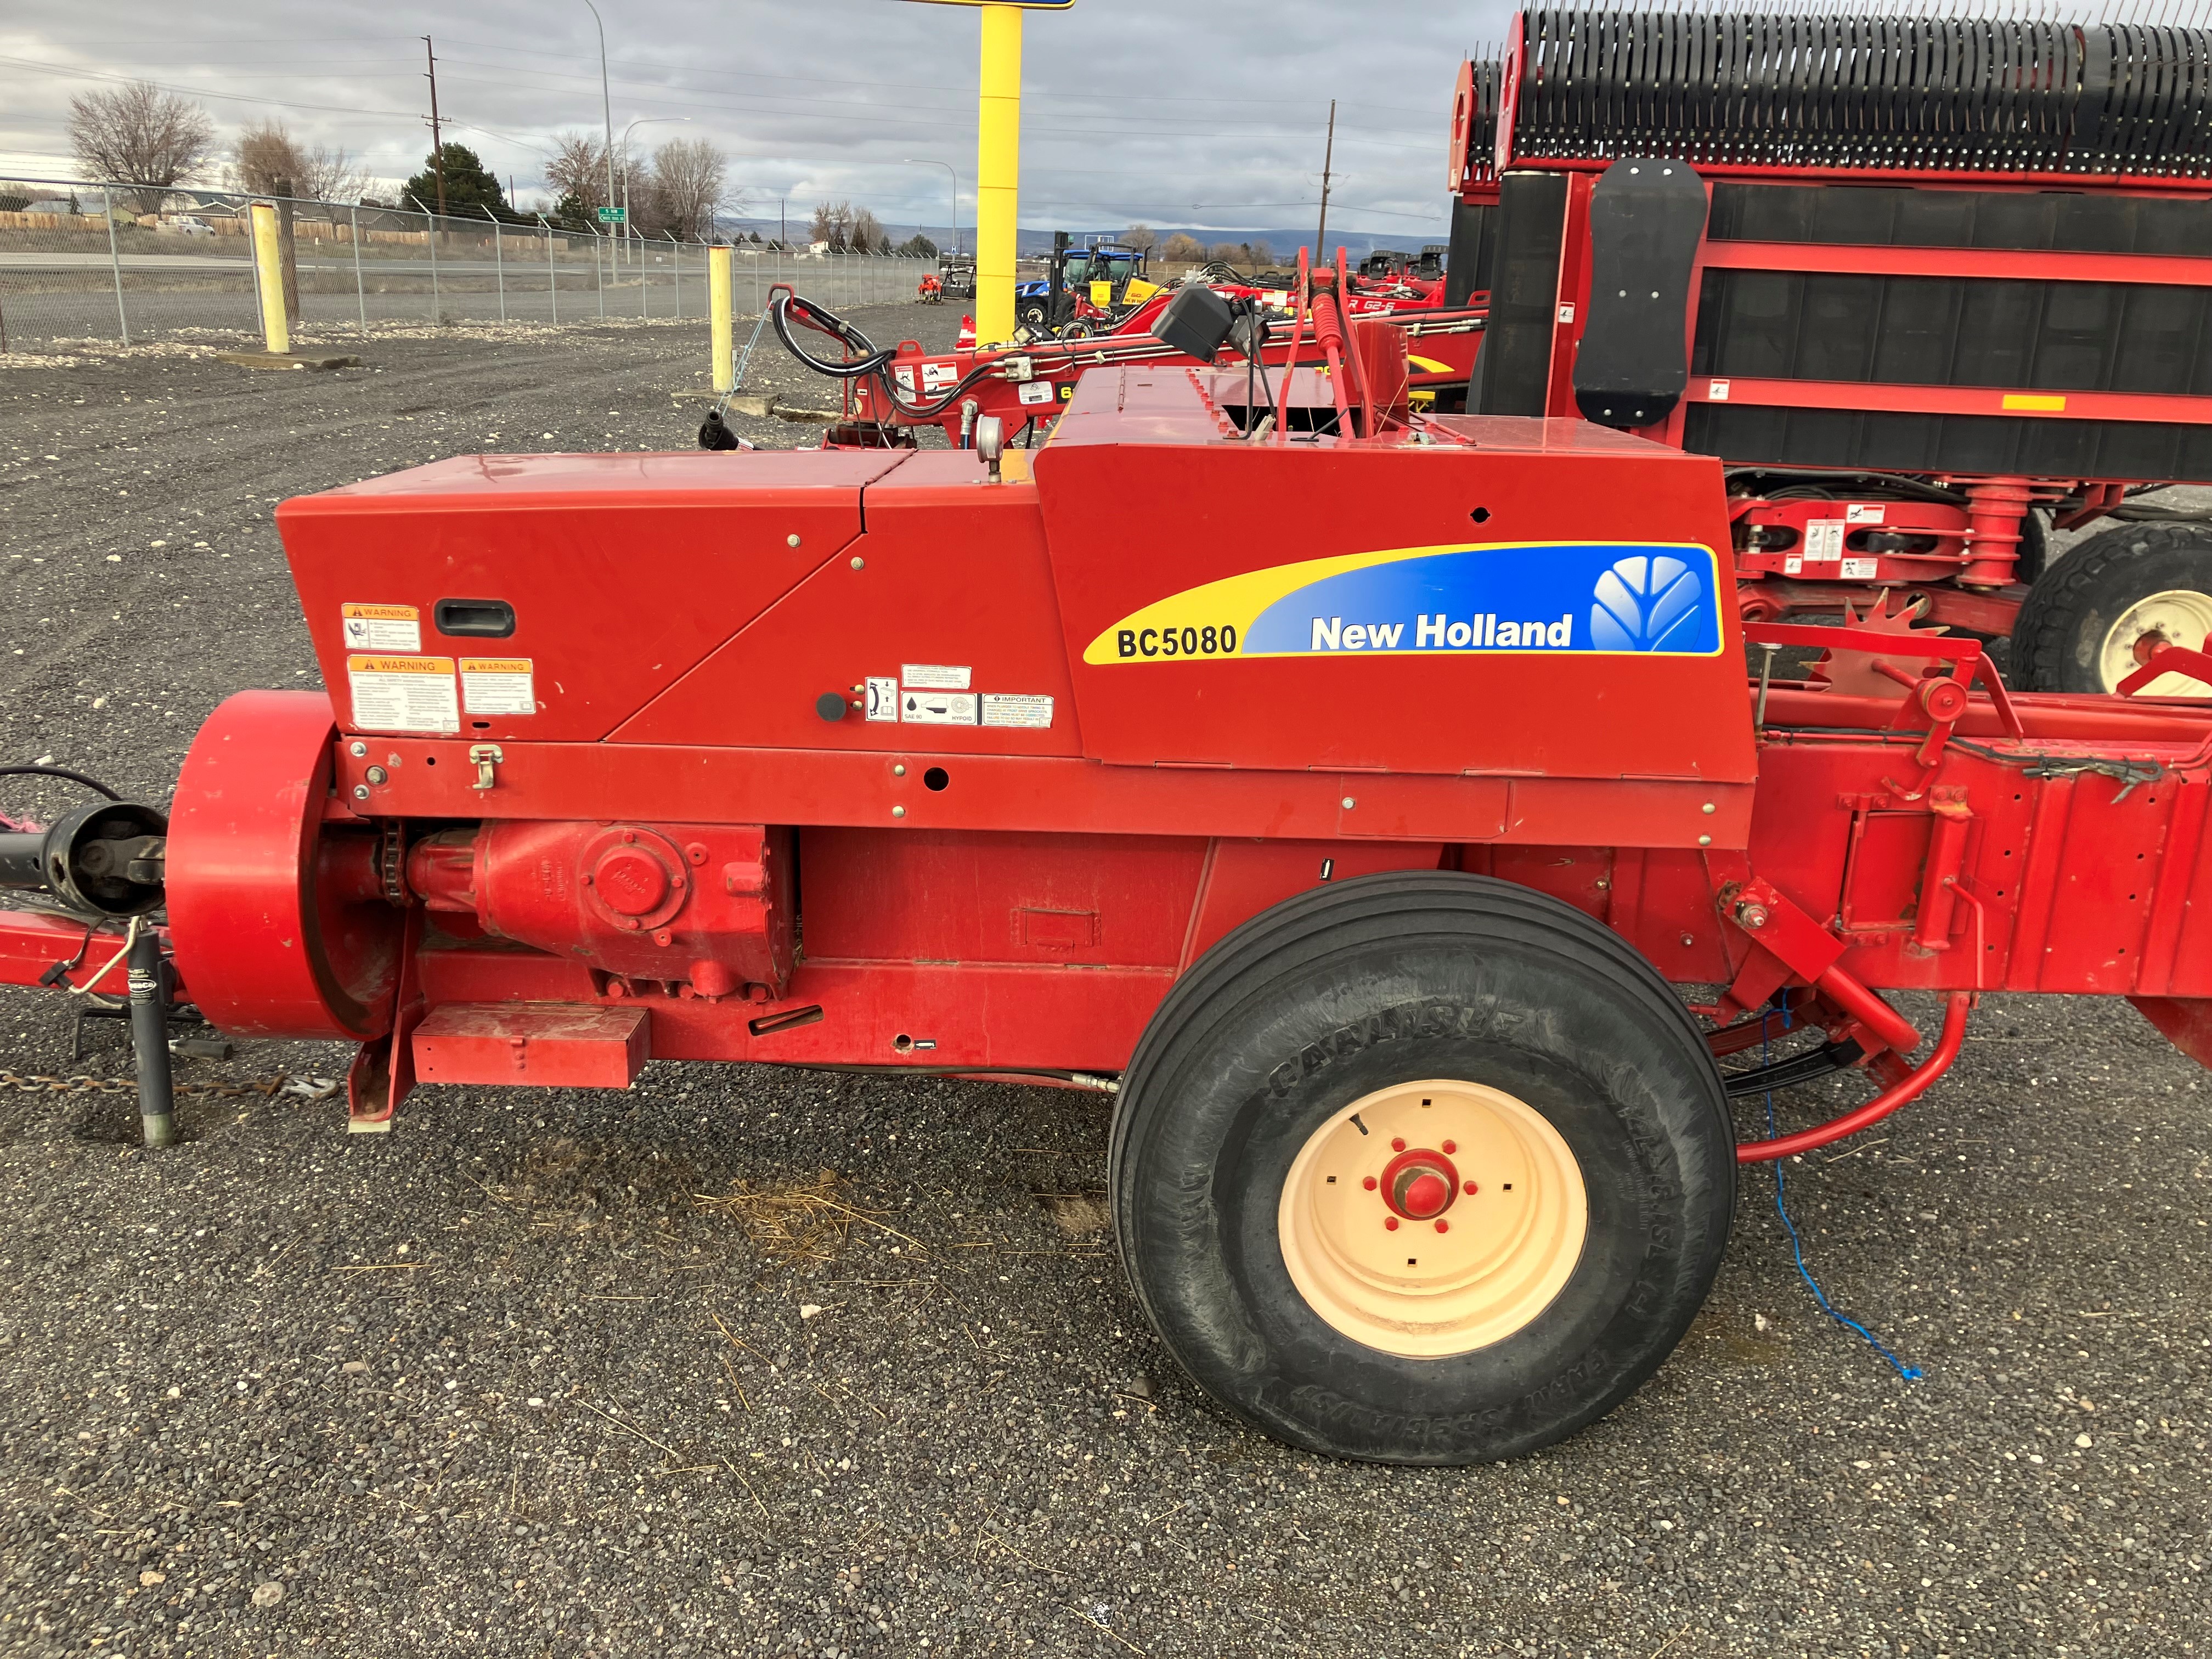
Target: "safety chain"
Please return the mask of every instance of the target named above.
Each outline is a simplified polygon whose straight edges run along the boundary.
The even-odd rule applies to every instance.
[[[254,1096],[267,1099],[280,1094],[300,1096],[309,1101],[319,1101],[333,1096],[343,1087],[341,1082],[311,1075],[281,1073],[246,1084],[177,1082],[172,1091],[176,1096],[235,1098]],[[131,1077],[103,1078],[83,1073],[65,1077],[40,1074],[21,1074],[0,1066],[0,1090],[11,1089],[27,1092],[64,1094],[104,1093],[137,1093],[137,1082]]]

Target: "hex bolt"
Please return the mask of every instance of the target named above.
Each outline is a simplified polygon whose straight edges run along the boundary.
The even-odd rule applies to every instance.
[[[896,818],[903,818],[906,815],[906,808],[902,805],[895,805],[891,810],[891,815]]]
[[[357,785],[354,787],[353,793],[355,799],[365,801],[369,799],[371,792],[367,785]]]
[[[801,545],[801,537],[796,533],[787,534],[787,542],[788,546],[796,548]]]
[[[1609,878],[1599,878],[1595,884],[1595,889],[1601,891],[1609,890],[1611,884]]]
[[[850,560],[850,568],[857,572],[865,568],[865,559],[856,555]]]
[[[894,777],[904,777],[907,774],[907,767],[902,763],[895,763],[892,769]]]
[[[1397,1217],[1394,1215],[1385,1217],[1384,1224],[1387,1231],[1396,1231],[1399,1226],[1399,1221]]]
[[[367,770],[365,775],[369,783],[374,785],[382,785],[388,781],[388,774],[383,767],[372,765]]]
[[[1466,1194],[1472,1196],[1476,1194],[1479,1191],[1478,1183],[1473,1181],[1468,1181],[1464,1183],[1463,1189]]]
[[[1686,932],[1680,936],[1680,942],[1682,946],[1686,948],[1693,945],[1695,942],[1694,935]]]
[[[1454,1154],[1456,1150],[1455,1142],[1451,1139],[1446,1139],[1442,1142],[1440,1149],[1443,1153],[1448,1156]]]
[[[368,752],[368,746],[364,742],[356,741],[349,745],[349,753],[356,757],[364,757]]]
[[[1449,1232],[1449,1224],[1447,1220],[1439,1218],[1434,1224],[1435,1231],[1440,1234]]]
[[[1738,903],[1734,913],[1738,924],[1749,931],[1762,928],[1768,923],[1769,912],[1764,905],[1754,901],[1746,900]]]
[[[1364,1178],[1363,1182],[1363,1186],[1365,1190],[1371,1191],[1376,1190],[1379,1183],[1376,1177],[1370,1176]]]
[[[1356,799],[1350,796],[1343,797],[1340,804],[1343,810],[1349,811],[1356,809],[1357,804]]]
[[[1402,1138],[1394,1138],[1391,1143],[1393,1152],[1401,1152],[1406,1150],[1407,1143]]]

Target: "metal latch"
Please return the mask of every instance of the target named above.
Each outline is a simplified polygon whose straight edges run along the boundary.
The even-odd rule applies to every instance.
[[[490,790],[496,786],[494,768],[503,761],[503,754],[500,745],[494,744],[472,744],[468,750],[468,759],[477,768],[477,778],[471,788],[480,791]]]

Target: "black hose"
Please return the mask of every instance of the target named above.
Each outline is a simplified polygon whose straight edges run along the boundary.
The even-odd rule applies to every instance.
[[[46,764],[28,764],[23,765],[0,767],[0,776],[35,775],[55,777],[75,782],[92,789],[111,801],[120,802],[124,798],[110,787],[88,775],[68,769]]]

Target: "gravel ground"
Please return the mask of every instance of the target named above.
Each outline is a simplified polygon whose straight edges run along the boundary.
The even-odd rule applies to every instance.
[[[1766,1171],[1747,1176],[1735,1244],[1706,1315],[1660,1376],[1607,1422],[1545,1455],[1498,1468],[1409,1473],[1320,1462],[1250,1435],[1199,1399],[1143,1330],[1102,1233],[1105,1112],[1093,1098],[1048,1091],[655,1065],[629,1094],[420,1090],[389,1138],[346,1137],[336,1107],[290,1096],[191,1098],[173,1152],[135,1151],[129,1097],[0,1095],[0,1646],[8,1654],[612,1654],[1147,1653],[1971,1656],[2211,1652],[2204,1471],[2212,1385],[2206,1080],[2122,1003],[1996,999],[1951,1078],[1866,1143],[1789,1166],[1790,1205],[1821,1283],[1926,1376],[1912,1383],[1816,1307],[1793,1264]],[[684,445],[704,348],[696,325],[383,338],[360,372],[252,374],[173,348],[0,372],[0,559],[8,586],[0,756],[78,764],[160,800],[194,727],[232,690],[314,681],[269,512],[280,496],[464,450]],[[53,999],[0,993],[0,1062],[27,1073],[76,1070]],[[335,1050],[263,1044],[191,1074],[213,1081],[343,1066]],[[949,334],[951,309],[864,315],[879,336]],[[88,1070],[126,1069],[119,1033],[101,1028]],[[1784,1101],[1785,1121],[1821,1115],[1843,1085]],[[806,428],[743,423],[763,444],[807,442]],[[9,805],[52,810],[64,797],[10,788]]]

